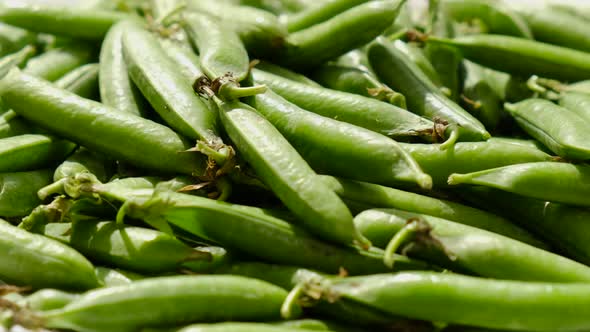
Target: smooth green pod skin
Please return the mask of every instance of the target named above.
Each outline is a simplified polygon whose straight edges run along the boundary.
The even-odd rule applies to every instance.
[[[259,280],[241,277],[216,275],[218,276],[178,276],[153,278],[137,281],[132,284],[101,289],[88,292],[61,309],[42,313],[47,327],[72,329],[84,332],[107,331],[136,331],[140,328],[196,322],[211,322],[229,320],[269,320],[278,318],[281,305],[287,295],[286,291],[278,287]]]
[[[352,67],[347,67],[329,63],[322,66],[312,74],[312,78],[327,88],[357,94],[387,102],[402,108],[406,107],[405,97],[383,84],[376,78],[369,73]]]
[[[533,198],[573,205],[590,206],[585,195],[590,194],[590,166],[583,164],[578,165],[558,162],[533,162],[500,167],[466,174],[450,174],[448,182],[452,185],[463,184],[480,185],[495,188]]]
[[[341,267],[353,275],[382,272],[388,269],[382,262],[383,252],[374,248],[370,250],[363,250],[353,247],[337,246],[318,240],[300,227],[271,216],[263,210],[246,206],[242,206],[190,195],[168,192],[160,193],[149,201],[131,205],[127,213],[133,217],[144,218],[156,213],[172,224],[200,238],[213,241],[230,250],[259,258],[265,261],[311,268],[331,273],[337,273]],[[395,267],[405,269],[425,269],[429,267],[421,262],[408,259],[399,255]]]
[[[100,67],[99,82],[99,86],[101,102],[108,106],[121,111],[140,116],[144,115],[146,110],[145,100],[141,93],[131,80],[127,71],[127,67],[123,55],[123,47],[122,40],[124,32],[131,23],[128,21],[121,21],[113,26],[106,35],[102,43],[99,59]]]
[[[341,244],[351,244],[355,241],[363,246],[367,244],[357,233],[352,225],[352,216],[346,206],[337,195],[324,185],[317,181],[317,175],[307,163],[274,126],[254,109],[247,105],[239,102],[223,102],[216,99],[215,103],[219,109],[221,122],[225,130],[241,155],[250,165],[258,176],[299,219],[303,226],[312,233],[324,239]]]
[[[82,97],[94,100],[99,100],[98,78],[99,78],[99,63],[91,63],[89,64],[83,65],[67,73],[55,82],[56,86],[66,89]]]
[[[590,95],[585,93],[577,92],[564,92],[560,94],[559,101],[559,105],[575,113],[585,120],[585,121],[590,123]]]
[[[0,276],[2,280],[11,284],[22,286],[30,286],[35,289],[48,288],[83,290],[99,286],[94,271],[93,265],[81,255],[72,249],[56,241],[19,229],[0,219],[0,238],[2,269]]]
[[[551,102],[543,99],[529,99],[515,104],[506,104],[505,109],[516,121],[520,127],[534,138],[542,143],[553,152],[559,156],[564,158],[578,160],[585,160],[590,159],[590,134],[588,131],[589,122],[579,115],[563,107],[558,106]]]
[[[567,48],[515,37],[495,35],[470,35],[449,39],[429,37],[427,43],[448,45],[457,48],[463,55],[467,59],[487,67],[500,71],[521,76],[528,77],[532,75],[566,81],[580,81],[590,77],[590,55],[584,52]]]
[[[398,143],[382,135],[363,128],[308,112],[287,101],[271,91],[252,97],[251,105],[281,132],[284,136],[309,164],[315,170],[320,173],[333,174],[347,178],[385,184],[408,182],[428,189],[433,185],[430,177],[422,171],[418,165]]]
[[[309,319],[304,319],[285,321],[274,323],[272,324],[275,325],[282,326],[292,328],[316,331],[348,332],[358,332],[367,331],[364,329],[343,325],[344,324],[334,321],[323,320],[315,319],[311,319],[307,318]]]
[[[370,183],[353,181],[326,176],[321,176],[322,181],[326,183],[346,202],[352,201],[366,210],[373,208],[394,208],[411,212],[425,214],[493,232],[543,249],[548,249],[548,246],[525,230],[515,225],[508,220],[488,212],[465,205],[446,200],[430,197]]]
[[[52,49],[40,55],[29,60],[23,70],[27,74],[45,79],[49,81],[55,81],[72,70],[90,61],[93,53],[91,45],[81,44],[76,45],[67,45],[61,48]]]
[[[506,118],[507,114],[502,108],[502,101],[501,97],[497,95],[493,88],[490,86],[489,81],[486,77],[485,69],[478,65],[467,60],[462,63],[465,69],[466,75],[463,85],[462,95],[466,97],[477,104],[477,106],[470,102],[464,104],[466,109],[483,123],[486,128],[491,131],[495,130],[502,120]]]
[[[111,177],[112,169],[108,165],[107,159],[104,156],[82,147],[80,147],[60,165],[54,170],[53,181],[58,181],[65,178],[70,177],[83,172],[88,172],[94,175],[100,182],[105,182]]]
[[[118,21],[128,17],[130,15],[119,12],[96,9],[86,9],[69,6],[58,7],[38,4],[22,5],[17,2],[13,3],[9,3],[0,4],[0,21],[32,31],[48,33],[80,39],[97,40],[101,40],[106,34],[110,27]]]
[[[512,36],[529,39],[537,38],[536,32],[532,31],[533,26],[529,26],[526,22],[521,15],[499,1],[481,0],[444,0],[443,2],[447,13],[455,20],[460,21],[467,21],[475,19],[481,20],[488,29],[488,33]]]
[[[465,192],[464,198],[470,202],[511,219],[541,238],[570,257],[585,264],[590,264],[590,243],[588,239],[588,220],[590,220],[590,212],[585,208],[538,200],[495,189],[483,187],[474,187]]]
[[[24,302],[29,309],[36,311],[47,311],[62,308],[80,296],[79,294],[66,292],[59,290],[46,288],[48,289],[42,289],[28,296],[24,300]]]
[[[188,9],[207,13],[218,18],[237,32],[249,53],[256,57],[264,57],[273,52],[274,49],[284,44],[284,40],[288,33],[286,27],[279,20],[277,16],[266,11],[251,7],[235,5],[224,3],[214,0],[190,0],[186,2]]]
[[[522,9],[521,14],[532,31],[535,40],[551,44],[562,46],[587,52],[590,51],[590,30],[587,25],[589,21],[575,15],[556,10],[550,7],[543,8]]]
[[[433,228],[431,235],[442,245],[443,249],[420,242],[412,243],[412,247],[407,247],[406,254],[411,257],[421,258],[445,267],[489,278],[514,280],[579,283],[590,281],[590,268],[582,264],[564,257],[494,233],[443,219],[421,214],[393,209],[376,209],[365,211],[355,217],[355,223],[363,233],[379,247],[385,247],[392,237],[406,225],[406,221],[411,218],[420,218],[424,220]],[[449,252],[454,258],[447,258],[445,251]]]
[[[255,82],[266,85],[275,92],[290,102],[304,109],[317,114],[368,129],[396,139],[407,138],[419,135],[420,132],[426,132],[434,128],[434,123],[429,120],[392,105],[378,101],[374,99],[335,90],[314,87],[292,81],[254,68],[252,71]]]
[[[203,100],[195,94],[191,86],[182,74],[177,70],[176,65],[165,53],[154,35],[137,25],[127,25],[123,35],[123,52],[130,77],[155,110],[170,126],[181,134],[191,139],[213,142],[218,141],[217,130],[217,116]]]
[[[200,67],[199,58],[190,47],[187,43],[180,42],[170,39],[159,38],[158,40],[163,49],[166,53],[174,62],[178,71],[179,71],[191,85],[198,78],[205,75]]]
[[[590,327],[587,316],[589,286],[581,284],[569,284],[497,280],[450,274],[427,272],[405,272],[394,274],[387,274],[347,278],[335,281],[324,289],[328,296],[359,302],[390,313],[420,319],[483,327],[513,330],[552,331],[583,331]]]
[[[305,69],[316,67],[329,60],[344,54],[349,51],[365,45],[379,35],[392,24],[405,0],[395,1],[371,1],[354,7],[318,24],[290,34],[286,37],[284,46],[277,50],[273,58],[279,63],[292,68]],[[349,33],[351,29],[355,30],[354,34]]]
[[[381,80],[386,84],[406,96],[409,111],[433,119],[437,117],[459,127],[459,140],[468,141],[477,141],[489,139],[490,135],[479,121],[454,102],[445,96],[415,64],[408,60],[406,56],[385,39],[381,38],[371,44],[368,51],[368,56],[372,66]]]
[[[36,38],[35,34],[27,30],[17,27],[9,25],[4,23],[0,23],[0,57],[17,51],[22,48],[26,46],[34,43]]]
[[[0,139],[0,172],[10,172],[34,170],[50,166],[65,159],[75,148],[75,144],[62,139],[44,135],[27,134]]]
[[[294,81],[316,87],[321,87],[321,85],[309,78],[302,74],[292,71],[291,70],[272,63],[267,61],[263,61],[256,65],[256,68],[269,73]]]
[[[305,9],[294,14],[288,15],[284,17],[289,33],[295,32],[323,22],[349,9],[367,2],[367,0],[329,0],[315,6]]]
[[[111,266],[130,270],[136,272],[148,274],[153,274],[177,271],[185,260],[200,259],[196,254],[201,254],[170,235],[152,229],[128,226],[119,226],[114,222],[103,221],[95,222],[82,220],[71,224],[46,224],[44,231],[44,235],[64,243],[72,247],[93,260]],[[207,255],[203,254],[203,259],[207,259]]]
[[[109,268],[101,267],[95,267],[95,273],[99,280],[104,287],[110,287],[130,284],[135,281],[140,280],[145,278],[145,276],[132,272]]]
[[[3,123],[0,120],[0,138],[4,138],[32,133],[35,131],[30,125],[23,120],[17,118]]]
[[[191,147],[186,141],[169,128],[133,115],[116,111],[99,103],[79,97],[72,93],[59,89],[44,81],[14,70],[0,81],[0,94],[4,103],[20,115],[32,122],[61,136],[91,149],[130,163],[139,166],[162,172],[190,174],[201,174],[205,168],[205,159],[199,155],[180,152]],[[57,117],[61,121],[54,121]]]
[[[536,147],[512,144],[495,141],[493,142],[471,142],[457,143],[452,151],[441,151],[438,144],[414,144],[400,143],[401,147],[409,153],[418,163],[424,172],[428,174],[432,177],[434,187],[443,187],[447,185],[447,180],[450,174],[455,173],[465,173],[484,170],[486,169],[521,163],[534,162],[549,161],[554,158]]]
[[[175,332],[259,332],[304,332],[309,330],[304,329],[273,325],[261,323],[249,323],[227,322],[226,323],[208,324],[202,324],[190,325],[177,330]]]
[[[417,67],[421,69],[423,73],[427,76],[434,85],[438,87],[442,87],[442,83],[438,73],[430,61],[426,56],[421,49],[417,47],[398,39],[398,40],[393,41],[393,46],[398,50],[408,57],[409,60],[414,63]]]
[[[36,171],[5,173],[0,173],[0,216],[5,217],[20,217],[25,216],[41,203],[40,199],[37,196],[37,191],[43,187],[51,183],[51,178],[52,170],[36,170]]]
[[[228,73],[238,82],[244,80],[248,74],[249,70],[249,59],[248,54],[242,42],[237,34],[229,27],[225,27],[222,21],[209,15],[196,12],[184,14],[184,27],[199,52],[199,55],[201,67],[205,74],[212,80],[219,78]]]

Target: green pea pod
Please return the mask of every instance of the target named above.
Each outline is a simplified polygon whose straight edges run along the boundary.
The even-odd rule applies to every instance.
[[[437,144],[410,144],[400,143],[401,147],[409,153],[418,163],[425,173],[429,174],[433,178],[434,187],[441,186],[446,186],[448,177],[452,173],[465,173],[484,170],[491,168],[521,163],[534,162],[549,161],[554,158],[536,147],[524,145],[512,144],[501,141],[495,141],[491,142],[471,142],[457,143],[452,150],[442,152]]]
[[[209,324],[200,324],[190,325],[177,330],[177,332],[258,332],[256,331],[265,332],[301,332],[308,331],[302,329],[278,326],[262,323],[248,323],[228,322],[223,323]]]
[[[585,160],[590,159],[590,134],[587,130],[587,124],[590,124],[581,116],[565,108],[556,105],[549,101],[541,99],[530,99],[514,104],[506,104],[505,109],[516,121],[520,127],[533,137],[542,143],[553,152],[561,157],[579,160]]]
[[[492,35],[472,35],[458,37],[451,39],[429,37],[426,43],[448,45],[454,47],[460,51],[466,59],[496,70],[526,77],[533,75],[567,81],[577,81],[590,78],[590,55],[584,52],[515,37]]]
[[[585,93],[577,92],[567,92],[567,91],[560,94],[559,101],[559,105],[575,113],[585,120],[586,122],[590,122],[590,95]]]
[[[434,245],[427,240],[419,238],[408,243],[404,250],[408,256],[424,259],[440,266],[481,276],[497,279],[556,282],[570,282],[574,283],[585,282],[590,279],[590,268],[582,264],[552,253],[494,233],[436,217],[393,209],[366,210],[355,217],[355,222],[359,229],[379,247],[385,247],[392,237],[403,229],[408,219],[419,218],[425,221],[432,228],[427,236],[436,241]]]
[[[36,289],[51,287],[62,289],[71,289],[82,290],[97,287],[98,283],[92,264],[77,252],[56,241],[17,228],[2,220],[0,224],[0,244],[2,248],[0,256],[3,268],[0,272],[1,279],[12,284],[23,286],[30,286]]]
[[[453,185],[462,184],[482,185],[534,198],[574,205],[586,206],[590,205],[585,198],[585,194],[590,191],[590,186],[586,180],[590,173],[590,167],[584,164],[576,165],[567,163],[551,162],[537,162],[512,165],[464,174],[453,174],[449,176],[449,184]]]
[[[279,20],[277,16],[266,11],[251,7],[242,6],[229,4],[214,0],[188,0],[187,5],[188,9],[207,13],[216,17],[223,21],[225,25],[232,27],[239,35],[247,50],[255,57],[262,57],[266,56],[278,47],[284,44],[284,40],[288,33],[286,27]]]
[[[474,204],[495,212],[513,220],[568,256],[585,264],[590,264],[590,248],[588,238],[588,221],[590,217],[590,212],[585,208],[578,207],[529,198],[500,190],[484,187],[473,187],[461,192],[463,198]]]
[[[0,216],[7,217],[20,217],[25,216],[32,211],[35,207],[41,203],[40,199],[37,196],[37,191],[51,182],[51,170],[36,170],[36,171],[5,173],[0,173],[0,207]]]
[[[496,280],[465,276],[451,273],[447,274],[428,272],[406,272],[394,274],[386,274],[340,279],[313,291],[322,291],[326,298],[337,299],[335,303],[342,301],[354,301],[394,315],[401,315],[412,318],[498,329],[544,331],[581,331],[590,328],[590,322],[587,315],[589,286],[581,284],[568,284],[537,282],[533,283],[518,281]]]
[[[314,5],[311,0],[277,0],[279,1],[271,0],[226,0],[226,2],[236,5],[239,5],[253,7],[267,11],[272,13],[276,15],[285,14],[290,14],[298,12],[303,10]]]
[[[8,73],[10,69],[16,66],[20,66],[27,61],[28,58],[35,53],[35,48],[29,45],[24,47],[19,51],[6,55],[2,56],[0,59],[0,77],[2,77]],[[0,100],[0,115],[4,111]]]
[[[76,152],[69,157],[61,164],[56,169],[53,176],[53,180],[56,181],[69,177],[74,176],[79,173],[88,172],[94,175],[100,181],[106,182],[110,177],[112,171],[105,161],[105,157],[99,154],[82,147],[80,147]]]
[[[26,134],[17,136],[0,139],[0,172],[9,172],[33,170],[50,166],[62,160],[74,150],[75,144],[67,141],[49,136],[43,135]]]
[[[32,122],[90,149],[139,166],[163,172],[191,174],[202,174],[205,167],[205,159],[198,155],[187,153],[178,153],[189,148],[189,144],[169,128],[127,113],[117,112],[99,103],[81,98],[72,93],[59,89],[46,82],[14,70],[0,81],[0,94],[4,103],[20,115]],[[61,121],[54,121],[57,117]]]
[[[434,126],[432,122],[398,107],[369,98],[357,95],[324,88],[318,88],[295,82],[257,69],[252,70],[254,79],[257,83],[264,84],[290,102],[302,108],[311,112],[371,130],[393,138],[399,139],[422,135],[430,135]]]
[[[342,66],[335,64],[325,64],[313,73],[312,77],[318,82],[324,86],[331,89],[357,94],[387,102],[402,108],[406,108],[406,104],[405,97],[382,83],[376,78],[369,73],[355,68]]]
[[[16,118],[6,122],[0,121],[0,139],[10,137],[32,133],[35,130],[31,126],[22,119]]]
[[[145,228],[128,226],[122,227],[113,222],[102,222],[81,221],[70,224],[59,223],[46,225],[44,235],[64,243],[74,248],[86,256],[104,264],[141,273],[152,274],[168,272],[172,272],[180,268],[183,262],[193,260],[206,260],[212,258],[209,254],[195,250],[169,235],[161,232]]]
[[[313,168],[320,173],[334,174],[342,177],[378,183],[389,184],[404,182],[412,183],[426,189],[431,188],[432,182],[430,177],[422,171],[416,162],[394,141],[384,136],[366,129],[308,112],[290,103],[270,90],[265,93],[257,95],[251,101],[252,106],[281,132],[281,133]]]
[[[179,70],[184,77],[190,82],[195,82],[198,78],[203,76],[204,74],[200,66],[200,59],[194,52],[187,43],[179,42],[171,39],[159,38],[158,40],[163,49],[169,57],[175,62],[177,70]]]
[[[256,68],[269,73],[294,81],[316,87],[321,87],[321,85],[302,74],[292,71],[291,70],[272,63],[267,61],[263,61],[256,65]]]
[[[123,51],[130,76],[146,98],[162,118],[177,131],[188,138],[203,140],[207,142],[215,142],[220,140],[217,134],[217,123],[216,114],[193,91],[190,84],[181,73],[177,71],[175,63],[168,57],[159,44],[155,36],[151,34],[140,26],[134,25],[127,25],[123,35]]]
[[[82,97],[94,100],[99,100],[98,78],[99,76],[99,64],[95,63],[91,63],[89,64],[83,65],[67,73],[55,82],[56,86],[72,92]]]
[[[590,38],[589,36],[590,30],[587,26],[588,22],[587,19],[582,18],[577,15],[557,10],[549,6],[543,7],[521,8],[520,13],[530,28],[535,40],[551,44],[562,46],[587,52],[590,51]]]
[[[56,309],[60,309],[79,297],[79,294],[66,292],[60,290],[45,288],[47,289],[42,289],[26,297],[24,300],[25,305],[29,308],[35,311],[47,311]]]
[[[127,71],[127,66],[124,60],[122,39],[128,25],[133,24],[128,21],[121,21],[113,26],[109,31],[105,37],[102,44],[100,54],[100,73],[99,78],[101,102],[112,108],[140,116],[146,114],[146,103],[144,98],[141,93],[133,83]]]
[[[327,1],[316,6],[310,7],[291,15],[287,15],[284,19],[286,20],[287,29],[291,33],[319,24],[343,12],[363,3],[367,2],[367,0],[330,0],[332,1]]]
[[[440,78],[438,73],[424,53],[421,49],[417,47],[398,39],[398,40],[393,41],[393,46],[402,53],[421,70],[430,80],[433,84],[439,88],[443,86]]]
[[[199,51],[199,55],[201,67],[210,80],[214,82],[212,86],[219,83],[219,87],[213,87],[214,91],[221,99],[236,99],[263,92],[266,88],[262,86],[256,87],[240,87],[239,82],[243,81],[247,76],[249,72],[249,60],[248,53],[237,33],[229,27],[224,26],[223,22],[215,17],[206,14],[196,13],[184,13],[184,23],[187,33]]]
[[[372,66],[376,71],[379,78],[386,84],[406,96],[409,110],[417,114],[433,119],[437,118],[449,123],[445,130],[445,135],[450,135],[450,142],[457,139],[469,141],[477,141],[489,139],[490,135],[479,121],[443,94],[422,72],[415,64],[408,60],[406,56],[400,52],[387,40],[380,38],[369,47],[368,55]]]
[[[335,321],[314,319],[306,318],[308,319],[291,320],[272,323],[274,325],[281,326],[298,329],[317,331],[347,332],[359,332],[366,331],[357,327],[353,327],[344,325]]]
[[[337,243],[348,244],[355,242],[363,246],[370,246],[364,238],[357,233],[352,225],[352,216],[345,205],[336,194],[324,185],[316,181],[317,175],[305,161],[273,125],[249,106],[239,102],[223,102],[216,98],[214,101],[219,109],[221,121],[228,135],[242,156],[252,167],[260,178],[299,219],[308,230],[324,239]]]
[[[211,322],[229,320],[266,320],[278,318],[281,305],[287,295],[285,291],[275,286],[259,280],[234,276],[172,276],[145,279],[130,284],[91,291],[84,294],[61,309],[41,313],[40,315],[48,328],[63,328],[86,332],[101,330],[120,331],[135,331],[141,328],[197,322]]]
[[[81,39],[100,40],[105,36],[109,28],[118,21],[130,16],[119,12],[96,9],[85,9],[68,6],[61,7],[39,4],[20,4],[17,2],[9,2],[0,5],[0,21],[32,31],[48,33]]]
[[[51,81],[55,81],[70,71],[90,61],[94,49],[90,45],[84,44],[78,44],[76,45],[67,45],[63,47],[50,50],[40,55],[29,60],[23,70],[25,73]]]
[[[499,1],[487,0],[444,0],[445,9],[454,20],[461,21],[469,21],[474,19],[478,19],[482,21],[488,29],[488,32],[494,34],[508,35],[528,39],[533,39],[533,32],[536,39],[537,33],[531,30],[532,26],[530,27],[520,14],[516,12],[512,9]]]
[[[483,123],[488,130],[492,131],[496,129],[502,120],[506,118],[507,113],[503,111],[502,104],[502,100],[490,85],[484,68],[466,59],[463,63],[466,74],[462,90],[463,104],[467,110]]]
[[[508,220],[488,212],[455,202],[444,200],[369,183],[353,181],[325,176],[321,176],[323,182],[327,183],[345,202],[352,202],[361,208],[358,212],[374,208],[394,208],[411,212],[425,214],[496,233],[528,244],[543,249],[548,249],[547,245],[533,236],[525,230],[515,225]]]
[[[354,7],[318,24],[290,34],[285,40],[285,45],[276,52],[276,61],[292,68],[311,68],[316,67],[327,61],[366,44],[382,33],[393,22],[405,0],[395,1],[371,1]],[[354,34],[349,33],[351,29],[356,30]]]
[[[582,6],[578,6],[574,4],[565,4],[551,3],[547,5],[551,9],[558,12],[567,13],[573,15],[575,15],[587,21],[590,20],[590,12],[587,7]]]
[[[17,51],[28,45],[34,44],[36,38],[34,34],[30,31],[3,23],[0,23],[0,57]]]
[[[370,250],[362,250],[355,247],[347,247],[337,246],[318,240],[301,228],[274,217],[264,210],[246,206],[242,206],[190,195],[167,192],[160,192],[148,201],[127,203],[125,212],[130,216],[144,219],[157,216],[195,236],[218,243],[226,248],[271,262],[313,268],[330,273],[337,273],[341,267],[351,274],[359,274],[374,273],[388,270],[383,264],[383,252],[374,248]],[[402,256],[397,256],[396,268],[415,269],[429,268],[421,262],[408,259]]]
[[[333,61],[337,64],[348,67],[352,67],[360,70],[365,71],[375,76],[375,74],[369,63],[365,49],[359,49],[357,48],[346,53],[340,56]]]

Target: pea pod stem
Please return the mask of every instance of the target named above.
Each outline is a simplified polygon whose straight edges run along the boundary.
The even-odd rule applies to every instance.
[[[395,261],[395,257],[394,255],[401,246],[404,245],[422,233],[429,233],[432,227],[425,221],[421,219],[417,218],[413,218],[408,220],[406,224],[400,231],[396,233],[387,245],[385,249],[384,258],[384,262],[387,267],[392,268]]]

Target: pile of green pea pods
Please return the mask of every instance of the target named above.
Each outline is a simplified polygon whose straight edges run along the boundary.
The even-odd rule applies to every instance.
[[[590,35],[590,10],[566,5],[519,6],[497,0],[431,0],[425,13],[414,12],[405,0],[0,0],[0,331],[16,328],[92,332],[301,332],[305,331],[486,332],[590,332],[590,164]]]

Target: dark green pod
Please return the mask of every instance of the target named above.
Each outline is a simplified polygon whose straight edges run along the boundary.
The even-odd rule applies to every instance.
[[[43,187],[51,183],[52,170],[47,169],[45,170],[40,170],[24,172],[4,173],[0,173],[0,216],[5,217],[20,217],[25,216],[42,202],[37,196],[37,191]]]
[[[49,167],[64,160],[75,148],[75,144],[65,140],[45,135],[27,134],[0,139],[0,172],[10,172],[34,170]]]

